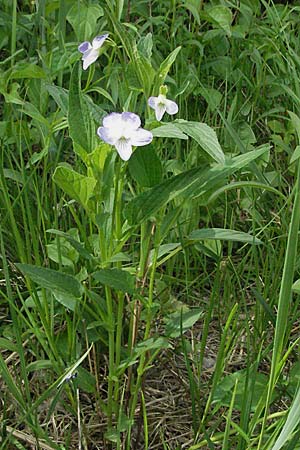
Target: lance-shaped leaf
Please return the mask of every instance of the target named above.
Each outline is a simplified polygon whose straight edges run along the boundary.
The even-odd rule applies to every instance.
[[[189,235],[188,239],[197,241],[202,240],[221,240],[241,242],[243,243],[260,244],[263,242],[254,236],[244,232],[229,229],[215,228],[209,228],[207,229],[203,229],[195,230]]]
[[[155,92],[158,92],[160,86],[164,83],[166,76],[167,76],[172,65],[175,61],[178,54],[181,49],[181,46],[179,46],[170,53],[167,57],[161,64],[158,70],[156,78],[155,88]]]
[[[74,310],[77,302],[81,297],[83,293],[83,287],[80,283],[74,276],[61,272],[50,269],[27,264],[17,264],[17,266],[22,273],[43,288],[48,289],[53,293],[58,302],[70,309]]]

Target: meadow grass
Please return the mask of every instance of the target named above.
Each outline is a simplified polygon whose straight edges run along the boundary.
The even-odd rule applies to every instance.
[[[0,449],[15,449],[175,449],[290,450],[300,448],[299,370],[298,343],[300,287],[298,241],[300,213],[300,138],[299,33],[300,5],[261,0],[155,1],[84,0],[23,2],[3,0],[0,7],[0,88],[2,117],[0,123],[0,274]],[[107,114],[125,111],[140,115],[143,127],[154,135],[150,145],[136,148],[128,162],[122,160],[113,145],[101,141],[95,132]],[[96,61],[83,71],[78,44],[108,33]],[[149,97],[167,93],[167,98],[178,103],[177,115],[165,115],[160,123],[147,102]]]

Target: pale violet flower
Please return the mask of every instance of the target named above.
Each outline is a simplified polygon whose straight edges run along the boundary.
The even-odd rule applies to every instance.
[[[92,45],[90,42],[86,41],[82,43],[78,46],[78,50],[84,55],[82,55],[83,65],[83,70],[86,70],[90,65],[96,61],[99,55],[99,51],[104,42],[107,38],[109,34],[103,34],[105,35],[100,35],[95,37],[92,42]]]
[[[149,131],[141,128],[141,121],[138,115],[130,112],[116,113],[114,112],[104,117],[103,122],[103,126],[98,128],[97,133],[100,138],[105,142],[115,147],[119,154],[122,160],[127,161],[132,154],[132,146],[143,146],[148,144],[152,141],[153,137],[152,133]]]
[[[155,110],[155,114],[157,121],[161,120],[165,112],[166,112],[171,115],[176,114],[178,111],[178,105],[173,101],[167,99],[165,95],[161,94],[157,97],[150,97],[148,100],[148,104],[151,108]]]

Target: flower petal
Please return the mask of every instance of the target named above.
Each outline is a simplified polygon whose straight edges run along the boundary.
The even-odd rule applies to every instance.
[[[152,133],[150,131],[140,128],[133,133],[132,132],[131,139],[131,144],[135,146],[143,146],[148,144],[152,142],[153,137]]]
[[[101,139],[105,142],[114,146],[117,140],[114,136],[110,129],[105,127],[100,127],[97,129],[97,133],[100,138]]]
[[[153,96],[148,99],[148,104],[152,109],[156,109],[156,108],[158,97],[153,97]]]
[[[164,103],[158,103],[155,109],[155,114],[157,121],[159,121],[161,120],[163,116],[166,111],[166,104]]]
[[[116,150],[117,148],[118,153],[122,160],[127,161],[128,161],[132,154],[132,147],[131,143],[129,139],[125,139],[127,140],[120,138],[115,144]]]
[[[120,125],[122,121],[121,116],[121,115],[122,114],[113,112],[107,115],[103,118],[103,126],[106,127],[114,127],[114,126],[117,121]]]
[[[107,34],[103,34],[105,35],[100,35],[95,37],[92,42],[92,46],[94,49],[98,49],[102,46],[104,42],[107,38],[109,35]]]
[[[126,127],[127,129],[127,133],[131,130],[136,130],[141,126],[141,122],[140,117],[136,114],[129,112],[124,112],[120,115],[122,116],[123,127]]]
[[[86,41],[82,43],[78,46],[78,50],[82,53],[84,53],[92,48],[91,44],[87,41]]]
[[[83,63],[83,70],[85,70],[93,63],[97,60],[98,56],[99,55],[98,50],[91,48],[84,53],[82,57]]]
[[[165,100],[166,112],[171,115],[178,113],[178,106],[176,102],[167,99]]]

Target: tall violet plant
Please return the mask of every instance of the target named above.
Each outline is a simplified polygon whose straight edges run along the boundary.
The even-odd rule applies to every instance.
[[[140,223],[139,265],[136,269],[136,277],[122,267],[121,259],[114,260],[115,254],[120,254],[128,240],[129,235],[124,232],[128,225],[124,218],[123,209],[124,196],[123,189],[126,178],[126,165],[121,161],[128,161],[132,156],[136,147],[146,146],[152,142],[153,138],[152,132],[142,127],[141,118],[135,112],[112,112],[106,115],[97,130],[98,137],[104,142],[115,148],[121,160],[109,160],[114,165],[114,176],[108,180],[110,184],[109,199],[105,198],[107,186],[100,194],[101,203],[96,205],[95,209],[101,212],[110,216],[105,226],[98,221],[98,225],[101,258],[96,267],[97,272],[93,272],[93,277],[104,285],[104,290],[106,301],[106,313],[105,322],[107,326],[108,340],[107,414],[108,420],[108,428],[112,428],[113,421],[118,419],[120,411],[120,377],[128,367],[127,388],[132,395],[125,411],[129,414],[130,423],[133,423],[143,377],[148,365],[148,357],[145,353],[139,358],[137,373],[130,365],[122,364],[122,350],[129,358],[133,358],[138,339],[140,326],[139,319],[142,315],[143,303],[138,299],[126,296],[124,287],[129,277],[135,286],[135,292],[139,293],[139,284],[147,287],[147,310],[143,317],[144,323],[142,327],[143,340],[147,341],[151,335],[153,315],[154,281],[156,270],[156,263],[159,246],[161,242],[160,223],[159,218],[155,225],[151,222],[144,221]],[[161,121],[165,113],[172,115],[178,113],[178,106],[174,101],[167,99],[167,86],[161,86],[158,97],[149,97],[148,104],[154,110],[157,121]],[[87,41],[80,44],[78,50],[82,53],[83,71],[91,66],[98,58],[100,49],[107,38],[107,33],[94,38],[91,43]],[[125,302],[129,301],[132,314],[129,318],[128,329],[128,338],[124,337],[124,308]],[[120,290],[115,282],[106,284],[104,278],[113,273],[113,277],[120,279]],[[149,152],[149,159],[154,165],[156,160],[160,163],[153,148]],[[136,192],[141,192],[145,186],[137,181]],[[91,81],[94,72],[89,70],[87,87]],[[149,255],[152,249],[155,252],[150,266]],[[159,351],[160,347],[154,347],[154,353]],[[127,437],[130,442],[130,426]],[[74,76],[74,84],[78,85],[77,80]],[[141,170],[139,165],[137,170]]]

